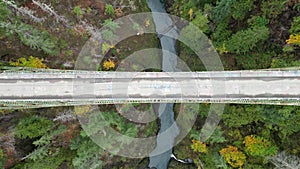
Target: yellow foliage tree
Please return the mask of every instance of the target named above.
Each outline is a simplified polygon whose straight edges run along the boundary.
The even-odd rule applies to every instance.
[[[238,148],[233,146],[229,146],[226,148],[222,148],[224,149],[220,150],[220,153],[228,164],[229,164],[233,167],[235,168],[239,167],[237,168],[242,168],[242,167],[246,161],[246,157],[245,154],[238,150]]]
[[[15,62],[10,62],[10,65],[15,66],[24,67],[39,68],[47,68],[47,66],[43,63],[43,59],[40,59],[36,57],[31,56],[27,59],[23,57],[21,58],[20,58]]]
[[[292,44],[300,46],[300,35],[298,34],[294,35],[290,35],[289,39],[285,41],[288,43],[286,44]]]
[[[194,152],[205,153],[207,153],[207,149],[206,144],[201,142],[201,141],[193,139],[192,142],[192,143],[191,147]]]
[[[110,60],[105,60],[103,63],[103,67],[105,70],[109,70],[115,68],[115,62],[114,61],[109,59]]]
[[[148,27],[150,26],[150,20],[148,18],[145,22],[145,27],[149,28]]]
[[[119,17],[123,16],[124,12],[123,14],[122,8],[119,7],[115,9],[115,13],[117,17]]]
[[[115,46],[109,44],[104,42],[102,45],[102,54],[104,54],[110,49],[115,48]]]
[[[190,18],[188,19],[192,20],[193,18],[193,9],[191,7],[189,11],[188,14],[189,12],[189,16]]]
[[[91,106],[76,106],[74,113],[76,115],[82,116],[85,115],[91,111]]]

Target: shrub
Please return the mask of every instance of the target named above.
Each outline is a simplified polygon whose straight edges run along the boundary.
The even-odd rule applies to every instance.
[[[106,4],[105,9],[105,13],[111,16],[115,16],[115,11],[113,6],[109,4]]]
[[[230,164],[232,167],[237,168],[237,167],[242,168],[242,167],[246,161],[246,157],[244,153],[240,152],[237,147],[231,146],[226,147],[228,148],[223,148],[221,151],[220,149],[220,153],[228,164]]]
[[[248,155],[260,157],[271,156],[276,154],[278,149],[276,146],[271,145],[271,142],[261,137],[253,135],[248,135],[250,136],[246,136],[243,142],[245,145],[245,151]]]

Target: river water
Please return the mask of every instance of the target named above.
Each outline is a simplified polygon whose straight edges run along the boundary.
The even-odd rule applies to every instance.
[[[154,167],[158,169],[167,169],[170,160],[173,153],[173,147],[176,136],[178,135],[180,131],[175,121],[174,120],[173,103],[162,103],[160,104],[153,104],[154,111],[158,116],[160,120],[160,128],[159,132],[157,136],[157,143],[156,147],[150,154],[150,158],[149,168]],[[162,62],[162,71],[169,72],[178,71],[177,67],[176,47],[175,49],[176,40],[162,34],[167,32],[164,31],[168,30],[167,34],[172,34],[173,38],[178,36],[176,29],[177,28],[169,29],[174,25],[172,19],[167,15],[163,15],[156,13],[166,13],[163,3],[159,0],[147,0],[147,3],[152,12],[152,16],[156,27],[156,31],[159,35],[160,41],[162,48],[162,55],[163,53]]]

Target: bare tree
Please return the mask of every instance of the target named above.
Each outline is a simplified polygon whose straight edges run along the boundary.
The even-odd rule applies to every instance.
[[[25,7],[18,7],[15,3],[14,1],[10,0],[1,0],[5,3],[10,7],[14,9],[19,13],[24,16],[27,16],[28,17],[35,22],[41,22],[45,20],[44,18],[39,18],[35,16],[34,15],[34,11],[31,10]]]
[[[286,154],[285,152],[281,152],[276,155],[272,157],[268,157],[268,160],[274,164],[276,166],[275,169],[300,169],[300,159],[297,157],[293,155]]]
[[[60,114],[53,119],[53,121],[67,122],[76,120],[77,119],[73,112],[70,110],[68,110],[68,111],[60,113]]]
[[[37,2],[39,1],[32,0],[33,3],[38,6],[44,11],[50,14],[50,16],[54,16],[57,22],[60,22],[58,21],[62,22],[68,27],[70,26],[69,22],[65,17],[58,14],[57,14],[51,5],[48,5],[43,3]]]
[[[35,0],[32,0],[33,3],[41,8],[41,9],[49,14],[51,15],[49,16],[53,16],[55,17],[57,22],[62,22],[66,27],[70,27],[70,21],[63,16],[58,14],[57,13],[53,8],[51,5],[45,4]],[[82,27],[90,33],[93,37],[97,39],[101,39],[101,35],[98,29],[97,29],[93,26],[85,21],[80,21],[80,26]],[[76,27],[72,28],[76,31],[81,32]]]

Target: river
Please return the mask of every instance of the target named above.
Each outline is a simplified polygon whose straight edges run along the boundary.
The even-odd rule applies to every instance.
[[[174,119],[174,113],[173,109],[174,105],[173,103],[162,103],[160,104],[153,104],[154,111],[158,116],[160,120],[160,128],[159,132],[157,136],[157,143],[156,147],[150,154],[150,158],[149,167],[152,168],[163,169],[167,169],[168,165],[173,153],[173,147],[176,136],[178,135],[180,131]],[[147,0],[147,3],[152,12],[153,19],[156,27],[156,32],[158,33],[163,52],[162,63],[162,71],[169,72],[178,71],[176,67],[177,66],[176,47],[175,49],[176,40],[169,37],[161,34],[161,33],[168,29],[168,34],[171,33],[175,37],[179,36],[171,19],[168,15],[160,15],[155,12],[166,13],[163,3],[159,0]],[[173,30],[168,28],[173,27]]]

